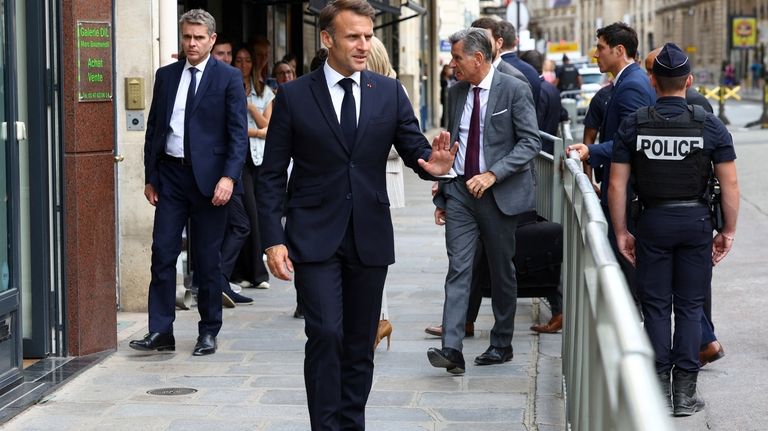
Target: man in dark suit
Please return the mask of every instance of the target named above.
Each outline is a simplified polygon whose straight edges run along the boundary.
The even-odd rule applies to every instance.
[[[145,174],[145,196],[151,205],[156,206],[153,233],[151,280],[149,288],[149,332],[143,339],[131,341],[130,346],[136,350],[153,351],[174,350],[173,322],[175,318],[176,264],[181,248],[182,232],[189,218],[191,247],[195,262],[195,278],[198,283],[198,306],[201,317],[198,327],[199,334],[193,355],[215,354],[217,336],[222,324],[222,284],[226,282],[220,268],[220,251],[226,223],[226,208],[240,175],[247,150],[247,129],[244,91],[240,72],[209,55],[216,38],[215,21],[209,13],[195,8],[182,15],[180,20],[183,52],[187,58],[157,70],[146,133],[144,152]]]
[[[373,29],[374,9],[364,0],[337,0],[322,8],[318,20],[321,42],[328,50],[328,58],[324,66],[282,86],[277,95],[267,137],[264,160],[258,181],[259,220],[270,271],[278,278],[289,281],[295,272],[295,285],[303,303],[307,340],[304,372],[311,426],[315,430],[365,429],[365,404],[372,385],[374,344],[378,326],[382,292],[388,266],[394,262],[394,240],[386,187],[386,164],[390,148],[393,144],[405,164],[427,180],[450,171],[456,149],[451,149],[448,132],[442,132],[430,147],[420,130],[409,100],[399,82],[365,70]],[[285,228],[281,225],[286,189],[288,163],[293,158],[293,167],[287,192]]]
[[[590,164],[601,178],[601,201],[607,217],[607,191],[614,136],[622,120],[641,107],[653,105],[656,98],[655,93],[645,72],[634,60],[637,54],[638,39],[635,30],[626,24],[617,22],[597,30],[597,44],[594,56],[597,60],[600,72],[604,73],[609,72],[614,76],[612,92],[606,108],[602,126],[601,143],[588,146],[580,144],[572,145],[569,150],[578,150],[582,159],[589,159]]]
[[[517,287],[514,262],[517,215],[534,208],[535,182],[532,160],[541,149],[531,88],[520,80],[499,72],[493,67],[491,42],[483,29],[468,28],[450,36],[452,58],[451,63],[459,82],[450,88],[448,98],[449,130],[453,139],[460,143],[454,167],[457,177],[448,181],[441,181],[434,205],[445,210],[446,242],[450,267],[446,277],[442,329],[442,348],[429,348],[427,354],[430,364],[454,374],[464,374],[465,364],[462,352],[468,305],[478,239],[482,238],[489,269],[493,311],[495,320],[488,349],[474,360],[477,365],[500,364],[511,360],[513,353],[511,345],[516,307]]]
[[[519,58],[515,52],[518,42],[516,30],[514,26],[507,21],[502,20],[498,22],[498,28],[503,41],[500,56],[502,60],[510,64],[523,73],[530,85],[533,96],[534,106],[538,106],[540,93],[540,80],[539,75],[534,68]]]
[[[231,277],[242,248],[251,233],[251,223],[243,199],[242,193],[235,191],[230,198],[227,208],[227,223],[221,249],[221,270],[228,283],[222,284],[222,302],[225,307],[232,308],[238,303],[252,303],[253,299],[235,292],[232,287]],[[214,59],[231,65],[233,48],[231,42],[219,33],[211,52]],[[255,225],[253,229],[259,229]]]
[[[608,208],[608,192],[614,136],[621,122],[628,116],[644,106],[649,106],[655,103],[656,95],[645,72],[635,61],[638,43],[636,31],[625,23],[617,22],[597,30],[597,43],[594,56],[602,73],[610,72],[614,76],[613,89],[606,107],[600,134],[601,142],[587,146],[582,143],[569,146],[567,152],[578,151],[582,160],[587,160],[601,183],[601,204],[609,226],[608,237],[632,292],[636,303],[639,303],[635,287],[634,266],[619,252]],[[632,218],[628,220],[630,232],[635,232]],[[632,196],[630,191],[626,196]]]

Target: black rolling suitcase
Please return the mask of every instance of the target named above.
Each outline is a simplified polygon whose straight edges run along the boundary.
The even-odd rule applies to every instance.
[[[537,215],[534,210],[520,215],[516,235],[516,254],[514,260],[516,269],[518,288],[518,297],[530,298],[535,297],[546,297],[556,293],[560,282],[560,276],[563,253],[563,233],[562,226],[558,223],[551,222]],[[490,286],[486,285],[482,295],[490,298]]]

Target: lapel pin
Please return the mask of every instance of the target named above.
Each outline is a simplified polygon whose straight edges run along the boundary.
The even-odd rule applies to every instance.
[[[373,88],[373,84],[372,83],[368,83],[365,85],[369,88]]]

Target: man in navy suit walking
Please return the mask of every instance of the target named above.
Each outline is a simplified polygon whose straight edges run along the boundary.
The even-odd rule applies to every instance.
[[[197,356],[215,353],[217,336],[222,324],[222,286],[226,281],[221,271],[220,251],[226,223],[226,206],[237,184],[246,155],[247,139],[246,103],[240,71],[211,57],[210,52],[216,39],[215,20],[207,11],[196,9],[186,12],[180,19],[182,46],[186,59],[161,68],[156,73],[153,98],[147,123],[144,152],[145,172],[145,195],[150,204],[156,207],[153,232],[152,256],[148,306],[149,316],[149,332],[143,339],[131,341],[130,348],[146,351],[175,351],[173,328],[175,315],[176,261],[181,250],[182,232],[189,218],[191,246],[198,285],[198,306],[201,317],[198,327],[199,336],[192,354]]]
[[[634,266],[620,254],[611,222],[610,213],[608,209],[608,188],[614,137],[622,120],[642,107],[654,105],[656,97],[655,92],[651,86],[648,76],[636,62],[638,40],[636,31],[625,23],[617,22],[596,30],[597,42],[594,56],[602,73],[610,72],[614,77],[613,89],[605,110],[600,136],[601,142],[587,146],[582,143],[569,146],[566,152],[578,151],[582,160],[588,160],[601,184],[601,204],[609,225],[608,236],[610,242],[637,302],[638,300],[635,285]],[[628,220],[630,232],[634,232],[634,224],[632,218]]]
[[[270,271],[278,278],[289,281],[295,273],[295,284],[304,306],[306,342],[304,372],[311,426],[313,430],[365,429],[365,407],[372,384],[374,345],[381,305],[381,297],[388,266],[394,262],[394,240],[386,187],[386,162],[392,144],[405,163],[423,178],[431,180],[449,171],[456,151],[447,132],[442,132],[433,142],[432,149],[422,134],[402,85],[397,81],[365,70],[373,29],[374,9],[364,0],[335,0],[322,9],[318,20],[321,42],[329,51],[326,64],[312,72],[283,85],[277,95],[267,137],[264,160],[258,181],[259,220]],[[281,224],[287,180],[287,167],[292,157],[293,168],[287,190],[285,229]]]

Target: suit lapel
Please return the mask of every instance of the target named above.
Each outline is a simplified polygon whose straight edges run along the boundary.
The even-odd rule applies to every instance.
[[[218,64],[217,60],[211,56],[210,56],[203,74],[202,79],[197,88],[190,113],[193,114],[201,102],[204,97],[202,97],[205,93],[211,82],[215,73],[215,70]]]
[[[376,93],[376,84],[370,79],[370,75],[361,70],[360,81],[360,85],[361,103],[356,136],[354,149],[358,147],[363,136],[371,115],[371,108],[374,104]]]
[[[497,112],[496,106],[498,103],[501,89],[496,87],[501,85],[500,74],[502,72],[495,71],[489,90],[488,102],[486,107],[483,130],[486,132],[490,130],[490,123],[493,112]],[[484,141],[488,133],[483,133]]]
[[[330,95],[326,79],[323,71],[323,67],[319,67],[312,75],[310,87],[312,93],[318,106],[320,112],[331,130],[347,153],[349,153],[349,148],[344,142],[343,134],[338,120],[335,114],[335,110]]]
[[[460,85],[461,87],[459,91],[457,91],[458,97],[455,101],[455,103],[452,108],[453,108],[453,126],[451,132],[453,142],[454,141],[458,140],[460,124],[465,104],[467,100],[469,88],[469,84],[465,81],[462,81],[454,85]]]

